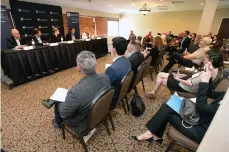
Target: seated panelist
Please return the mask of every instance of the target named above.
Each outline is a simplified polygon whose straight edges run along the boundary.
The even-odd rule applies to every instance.
[[[41,38],[41,32],[39,28],[34,28],[34,36],[33,34],[32,38],[34,41],[36,46],[42,46],[43,44],[43,43],[47,42]]]
[[[70,89],[69,89],[66,97],[65,102],[58,102],[51,100],[47,101],[43,101],[42,103],[45,107],[49,109],[54,105],[55,105],[54,112],[55,118],[53,122],[54,127],[59,128],[60,128],[61,124],[63,121],[78,134],[81,134],[85,132],[87,128],[89,109],[93,101],[93,100],[97,95],[110,87],[110,82],[108,76],[104,74],[97,74],[96,71],[96,61],[95,54],[89,51],[82,51],[77,57],[77,71],[78,71],[83,74],[84,77],[80,80],[80,82],[76,84]]]
[[[77,36],[76,36],[75,32],[75,28],[71,28],[70,30],[71,31],[67,33],[66,36],[66,41],[75,41]]]
[[[20,35],[19,31],[16,29],[12,29],[11,31],[12,37],[9,39],[7,39],[7,48],[10,49],[14,49],[12,48],[19,49],[23,49],[25,44],[26,44],[26,41],[24,37]]]
[[[50,39],[50,43],[54,43],[61,42],[61,36],[58,28],[53,28],[53,34],[52,34]]]
[[[86,27],[85,26],[84,31],[82,34],[82,39],[89,39],[91,37],[90,34],[89,29],[90,28]]]

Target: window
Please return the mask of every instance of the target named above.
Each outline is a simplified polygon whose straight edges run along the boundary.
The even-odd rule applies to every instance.
[[[118,26],[119,22],[117,21],[109,21],[107,22],[108,26],[108,36],[118,36],[118,32],[119,28],[118,30],[119,27]]]

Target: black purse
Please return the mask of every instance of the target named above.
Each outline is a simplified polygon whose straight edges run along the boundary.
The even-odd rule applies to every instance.
[[[198,113],[196,111],[196,106],[194,102],[187,98],[184,98],[182,101],[182,103],[180,109],[180,115],[182,119],[182,125],[186,128],[192,128],[192,126],[197,125],[200,118]]]
[[[138,94],[134,94],[132,99],[130,103],[131,105],[131,107],[132,115],[136,117],[140,117],[144,112],[146,108],[144,103],[142,99]]]

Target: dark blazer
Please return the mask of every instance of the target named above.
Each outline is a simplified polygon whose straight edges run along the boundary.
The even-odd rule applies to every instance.
[[[33,35],[31,38],[31,41],[33,39],[35,43],[36,46],[43,46],[43,44],[45,42],[41,37],[41,40],[43,43],[39,43],[37,38],[35,38],[37,37]]]
[[[62,42],[61,41],[61,35],[60,34],[56,37],[53,33],[50,38],[50,43]]]
[[[187,38],[183,41],[183,44],[182,42],[183,38],[180,42],[180,44],[182,52],[184,52],[186,48],[187,49],[189,46],[190,42],[190,38],[189,37],[185,37]]]
[[[146,57],[147,59],[150,55],[152,58],[151,66],[155,66],[157,58],[158,58],[159,54],[159,49],[158,51],[157,47],[153,47],[150,51],[149,49],[149,53]]]
[[[144,55],[138,51],[138,52],[133,53],[130,57],[129,55],[129,58],[128,58],[131,64],[132,71],[134,72],[133,78],[130,85],[129,90],[129,92],[132,87],[136,76],[136,73],[139,67],[145,60]]]
[[[66,41],[71,41],[72,40],[72,36],[71,32],[68,32],[66,35],[66,39],[65,37]],[[74,34],[75,36],[75,38],[77,38],[76,34]]]
[[[118,58],[111,66],[107,68],[105,72],[108,76],[110,79],[111,85],[115,87],[115,91],[114,96],[112,102],[112,109],[116,106],[120,92],[121,86],[121,84],[120,84],[123,77],[130,71],[131,71],[131,65],[129,61],[126,57],[122,56],[123,57]]]
[[[143,63],[145,59],[143,54],[138,51],[129,56],[129,58],[128,58],[131,64],[132,71],[136,72],[139,66]]]
[[[14,37],[13,36],[9,39],[7,39],[7,48],[10,49],[15,48],[17,45],[17,43]],[[25,45],[26,44],[26,40],[22,35],[19,40],[21,45]]]
[[[190,41],[189,47],[187,48],[187,50],[189,53],[192,53],[199,49],[199,43],[196,43],[194,41]],[[195,43],[195,44],[194,44]]]
[[[64,121],[66,123],[76,132],[79,134],[85,132],[88,121],[88,111],[91,104],[94,98],[100,93],[106,89],[110,87],[110,82],[108,77],[104,74],[99,75],[95,74],[90,75],[83,78],[79,83],[75,85],[68,91],[65,102],[57,104],[58,108],[61,117]]]

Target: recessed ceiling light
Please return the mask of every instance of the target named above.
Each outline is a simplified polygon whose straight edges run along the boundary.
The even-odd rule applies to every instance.
[[[201,5],[204,5],[204,3],[201,3]]]
[[[132,6],[133,5],[136,3],[132,2]]]
[[[171,5],[171,7],[174,7],[174,5]]]
[[[113,5],[108,5],[111,7]]]
[[[159,0],[162,1],[164,0]]]

